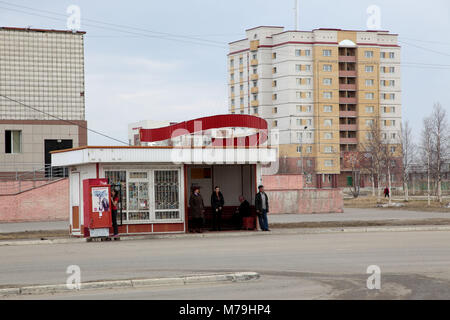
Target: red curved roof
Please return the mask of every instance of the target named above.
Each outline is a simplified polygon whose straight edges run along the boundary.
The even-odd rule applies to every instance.
[[[228,145],[243,145],[247,146],[252,145],[259,145],[267,140],[267,121],[259,117],[247,115],[224,114],[226,115],[219,115],[204,117],[182,122],[172,125],[164,127],[152,129],[140,129],[139,133],[141,142],[151,142],[162,141],[184,135],[203,131],[213,129],[236,127],[245,128],[251,128],[263,131],[262,135],[259,133],[249,136],[240,138],[228,139],[213,139],[213,146]]]

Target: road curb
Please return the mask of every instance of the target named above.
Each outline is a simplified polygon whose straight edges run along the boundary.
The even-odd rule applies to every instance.
[[[141,240],[162,239],[175,239],[198,238],[238,237],[243,236],[256,236],[292,234],[308,234],[352,232],[356,233],[367,232],[395,232],[418,231],[450,231],[450,225],[437,225],[409,226],[405,226],[380,226],[358,227],[328,227],[306,228],[284,228],[274,229],[270,232],[246,231],[235,231],[219,233],[211,233],[193,234],[187,233],[165,234],[134,235],[121,237],[121,241]],[[67,239],[26,240],[6,241],[0,241],[0,246],[32,245],[45,244],[86,243],[86,238],[69,238]]]
[[[47,294],[67,292],[71,292],[80,290],[103,289],[126,288],[137,288],[158,286],[181,285],[205,283],[235,282],[255,280],[259,279],[260,275],[255,272],[236,272],[238,273],[217,274],[199,275],[165,278],[132,279],[128,280],[97,281],[93,282],[81,283],[79,289],[70,289],[66,284],[46,285],[28,286],[13,288],[6,288],[0,289],[0,297],[19,295],[30,295]]]

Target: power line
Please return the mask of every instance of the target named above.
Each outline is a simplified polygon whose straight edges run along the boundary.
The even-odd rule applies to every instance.
[[[221,45],[225,44],[222,42],[206,39],[199,38],[194,36],[184,35],[156,31],[124,25],[111,23],[87,18],[83,18],[83,20],[92,22],[92,23],[116,27],[121,29],[109,29],[121,32],[128,32],[122,29],[134,30],[154,34],[145,36],[175,41],[187,42],[187,41],[182,39],[190,39],[194,41],[201,41],[199,42],[189,42],[201,45],[208,45],[212,44]],[[66,15],[50,11],[33,8],[30,7],[12,4],[4,1],[0,1],[0,3],[15,7],[22,8],[34,11],[32,13],[16,9],[2,7],[2,9],[20,12],[31,15],[39,16],[51,19],[58,20],[63,20],[54,17],[46,16],[35,13],[34,12],[37,11],[53,15],[67,17]],[[108,29],[107,27],[103,27],[99,26],[91,25],[84,23],[86,25],[93,27]]]
[[[448,53],[443,52],[435,50],[420,46],[409,43],[404,41],[398,40],[401,43],[403,43],[407,45],[421,49],[427,51],[442,55],[450,57],[450,54]]]
[[[0,94],[0,96],[6,99],[19,104],[23,106],[46,115],[55,119],[66,122],[71,124],[82,128],[94,133],[126,145],[129,145],[129,143],[120,140],[102,133],[98,131],[94,130],[69,120],[63,119],[51,114],[33,107],[26,104],[20,101],[14,99],[2,94]]]

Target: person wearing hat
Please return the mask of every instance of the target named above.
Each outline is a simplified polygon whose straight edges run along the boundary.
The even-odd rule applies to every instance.
[[[203,224],[204,218],[204,205],[202,196],[200,194],[200,187],[198,186],[194,186],[193,188],[193,192],[190,197],[189,201],[189,205],[192,219],[193,229],[192,227],[192,232],[202,233]]]
[[[261,185],[257,187],[259,191],[256,195],[255,198],[255,208],[258,215],[259,224],[262,231],[270,231],[268,224],[267,214],[269,211],[269,206],[268,197],[266,193],[264,191],[264,187],[265,186]]]

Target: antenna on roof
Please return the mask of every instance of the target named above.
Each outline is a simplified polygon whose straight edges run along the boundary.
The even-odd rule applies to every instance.
[[[299,0],[294,0],[294,14],[295,24],[294,22],[295,29],[297,32],[299,25],[298,27],[299,13]]]

